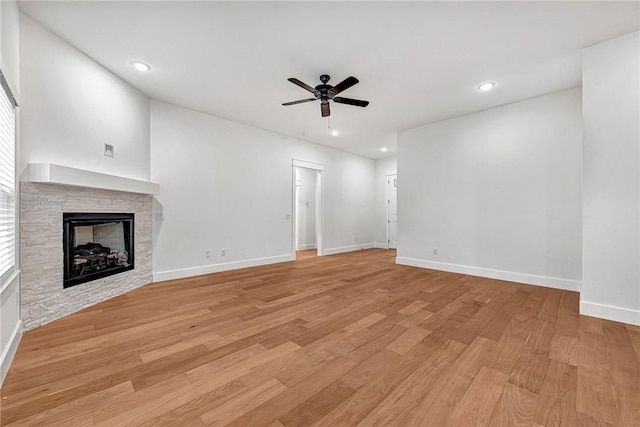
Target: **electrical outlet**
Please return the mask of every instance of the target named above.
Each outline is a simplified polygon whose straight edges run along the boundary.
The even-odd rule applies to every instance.
[[[221,256],[226,256],[226,248],[223,248],[221,251]]]
[[[204,254],[205,258],[210,258],[211,256],[211,252],[210,250],[206,250],[205,252],[204,250]]]
[[[438,250],[437,248],[433,248],[433,255],[438,255]]]

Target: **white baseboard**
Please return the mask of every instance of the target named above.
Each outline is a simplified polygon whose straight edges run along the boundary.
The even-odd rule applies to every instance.
[[[201,275],[244,268],[259,266],[295,260],[295,254],[288,254],[276,256],[259,258],[202,266],[158,272],[153,272],[153,282],[157,282]]]
[[[0,385],[2,384],[7,374],[14,357],[18,348],[18,346],[22,337],[22,321],[19,319],[15,326],[10,339],[6,348],[5,348],[0,356]]]
[[[402,257],[396,257],[396,263],[398,264],[424,268],[463,274],[502,280],[566,290],[579,292],[581,287],[581,281],[542,276],[498,270],[454,264]]]
[[[640,311],[614,306],[605,305],[581,300],[580,303],[580,314],[629,324],[640,326]]]
[[[374,243],[366,243],[363,244],[347,246],[332,248],[328,248],[324,249],[323,255],[330,255],[348,252],[361,250],[366,249],[370,249],[374,247]]]
[[[305,250],[316,249],[317,247],[315,243],[310,243],[312,244],[305,244],[299,245],[299,249],[297,250]]]
[[[389,249],[388,244],[386,243],[381,243],[378,242],[374,243],[374,245],[375,248],[384,249]]]

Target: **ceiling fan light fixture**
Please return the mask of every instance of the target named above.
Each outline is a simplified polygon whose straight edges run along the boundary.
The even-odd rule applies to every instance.
[[[132,61],[131,64],[135,69],[139,71],[144,72],[150,71],[151,67],[147,64],[143,62],[139,61]]]
[[[482,92],[486,92],[491,90],[492,89],[496,86],[496,82],[490,81],[489,82],[485,82],[478,85],[477,89]]]

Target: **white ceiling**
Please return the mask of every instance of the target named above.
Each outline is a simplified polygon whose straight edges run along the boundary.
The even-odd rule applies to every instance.
[[[20,2],[20,9],[150,97],[272,131],[376,159],[395,154],[397,131],[581,85],[581,48],[639,29],[640,2],[196,2],[137,1],[41,2]],[[343,132],[338,138],[328,135],[328,120],[320,116],[319,102],[283,107],[280,103],[310,97],[309,93],[286,80],[293,76],[313,86],[319,84],[319,74],[329,74],[334,85],[351,74],[361,82],[340,95],[372,102],[366,109],[332,103],[331,127]],[[146,75],[131,68],[130,61],[140,59],[153,67]],[[489,93],[479,93],[476,85],[487,80],[497,81],[497,87]]]

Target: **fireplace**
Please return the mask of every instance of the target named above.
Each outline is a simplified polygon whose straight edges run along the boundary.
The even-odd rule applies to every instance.
[[[134,269],[134,213],[63,213],[64,288],[65,288]]]

